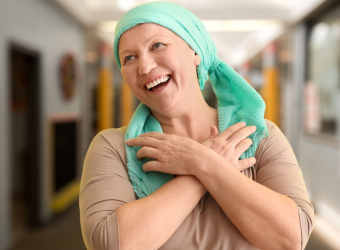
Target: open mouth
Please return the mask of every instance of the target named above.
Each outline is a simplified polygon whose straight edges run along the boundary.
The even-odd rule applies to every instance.
[[[155,92],[160,90],[166,86],[169,82],[171,78],[171,75],[167,75],[167,76],[163,78],[158,81],[154,81],[151,85],[152,86],[145,86],[145,88],[146,88],[150,91]]]

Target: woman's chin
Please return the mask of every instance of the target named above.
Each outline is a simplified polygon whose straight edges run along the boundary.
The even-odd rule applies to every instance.
[[[165,114],[173,112],[176,110],[178,105],[175,105],[179,102],[176,102],[172,100],[172,101],[169,102],[163,101],[162,102],[157,104],[157,105],[154,104],[149,106],[151,110],[152,110],[158,113]]]
[[[151,107],[151,109],[159,113],[166,113],[172,110],[174,106],[175,105],[169,104],[163,104],[161,105],[160,105],[156,107]]]

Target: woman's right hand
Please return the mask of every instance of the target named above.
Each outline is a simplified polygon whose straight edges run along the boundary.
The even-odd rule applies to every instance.
[[[243,122],[239,122],[231,126],[224,131],[220,135],[216,126],[210,126],[210,135],[208,139],[201,144],[205,145],[216,152],[225,159],[233,166],[240,171],[248,168],[252,166],[256,163],[256,158],[252,157],[241,160],[239,158],[253,143],[252,139],[248,138],[247,137],[256,131],[256,127],[252,126],[244,127],[247,125]]]

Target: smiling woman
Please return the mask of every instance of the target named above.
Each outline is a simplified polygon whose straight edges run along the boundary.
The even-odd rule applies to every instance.
[[[199,56],[195,54],[195,51],[188,46],[189,45],[173,32],[168,29],[156,24],[148,23],[146,24],[139,24],[123,33],[119,42],[119,57],[121,64],[121,71],[124,79],[127,83],[136,97],[143,103],[156,113],[152,114],[156,117],[165,111],[178,113],[178,108],[188,105],[191,99],[193,106],[197,106],[197,99],[191,97],[196,96],[203,101],[203,97],[199,88],[196,68],[201,61]],[[215,111],[209,108],[204,101],[205,108],[214,113]],[[138,36],[138,40],[134,39]],[[167,81],[163,81],[166,77]]]
[[[138,6],[125,14],[116,26],[114,50],[117,61],[124,79],[133,93],[141,102],[127,127],[105,130],[95,137],[87,153],[82,177],[80,197],[81,223],[84,240],[88,249],[267,249],[303,249],[307,242],[313,226],[314,212],[308,197],[301,171],[289,143],[279,129],[271,122],[263,118],[265,107],[263,100],[251,86],[226,64],[217,57],[216,48],[204,26],[197,17],[187,10],[177,5],[163,2],[153,2]],[[210,108],[204,100],[201,90],[207,78],[208,74],[218,101],[218,110]]]

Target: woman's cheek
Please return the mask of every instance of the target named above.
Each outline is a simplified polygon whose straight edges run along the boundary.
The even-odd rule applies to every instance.
[[[127,69],[122,69],[121,72],[124,82],[128,84],[127,85],[130,87],[131,91],[133,87],[133,80],[134,76],[132,74],[131,70]]]
[[[120,72],[121,72],[124,79],[124,81],[128,82],[128,81],[131,76],[131,72],[132,74],[131,70],[129,66],[124,66]]]

